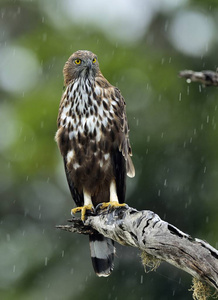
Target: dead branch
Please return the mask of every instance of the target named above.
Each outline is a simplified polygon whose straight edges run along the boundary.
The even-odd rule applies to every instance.
[[[99,211],[94,215],[88,216],[84,223],[81,220],[75,219],[70,220],[71,225],[59,225],[57,228],[82,234],[92,234],[95,230],[121,244],[136,247],[154,257],[167,262],[181,269],[190,274],[197,279],[203,281],[218,290],[218,251],[206,242],[197,238],[193,238],[167,222],[160,219],[158,215],[151,211],[146,210],[140,211],[127,206],[114,209]]]
[[[188,83],[195,82],[199,82],[203,84],[205,86],[218,86],[218,73],[213,71],[207,70],[197,72],[190,70],[182,70],[184,71],[180,71],[179,76],[183,78],[186,78]]]

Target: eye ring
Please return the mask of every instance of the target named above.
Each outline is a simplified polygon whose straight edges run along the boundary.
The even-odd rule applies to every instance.
[[[92,62],[95,63],[96,63],[97,59],[95,58],[94,57]]]
[[[77,65],[81,64],[81,59],[76,59],[75,58],[74,63]]]

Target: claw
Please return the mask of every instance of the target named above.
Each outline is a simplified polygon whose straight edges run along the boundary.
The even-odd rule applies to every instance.
[[[124,203],[120,204],[119,202],[115,201],[111,201],[109,202],[105,202],[100,205],[100,209],[103,209],[108,207],[110,208],[123,207],[127,205]]]
[[[77,207],[71,210],[71,214],[74,214],[81,211],[81,220],[84,221],[85,219],[85,215],[87,210],[93,210],[93,208],[91,204],[87,205],[81,207]]]

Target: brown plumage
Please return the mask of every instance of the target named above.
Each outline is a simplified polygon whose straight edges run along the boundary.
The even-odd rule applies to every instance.
[[[70,190],[73,198],[77,206],[84,206],[83,208],[75,209],[83,212],[82,219],[86,210],[103,202],[110,202],[117,206],[125,201],[125,184],[126,174],[132,178],[135,173],[131,158],[132,154],[128,134],[129,131],[127,121],[125,109],[125,102],[119,90],[108,82],[101,73],[96,55],[89,51],[83,51],[79,50],[71,55],[64,67],[64,82],[66,89],[61,100],[58,117],[58,130],[56,134],[56,139],[61,153],[64,159],[65,169]],[[113,257],[115,252],[112,241],[100,235],[90,237],[90,243],[92,259],[94,268],[98,276],[108,276],[111,272],[113,268]]]

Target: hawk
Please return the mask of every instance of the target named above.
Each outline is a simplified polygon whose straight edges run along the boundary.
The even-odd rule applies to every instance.
[[[72,209],[72,214],[81,211],[81,220],[85,219],[86,210],[93,210],[98,204],[102,203],[101,207],[114,206],[122,206],[125,200],[125,188],[126,174],[130,177],[134,177],[135,171],[131,158],[132,153],[128,134],[129,132],[125,108],[125,101],[118,88],[114,87],[105,79],[100,70],[97,57],[94,53],[84,50],[79,50],[72,54],[67,61],[63,70],[65,90],[62,96],[59,109],[58,120],[58,129],[55,137],[60,151],[63,157],[66,175],[69,187],[77,208]],[[113,241],[100,234],[89,235],[92,263],[95,271],[97,275],[106,277],[112,272],[115,249]]]

